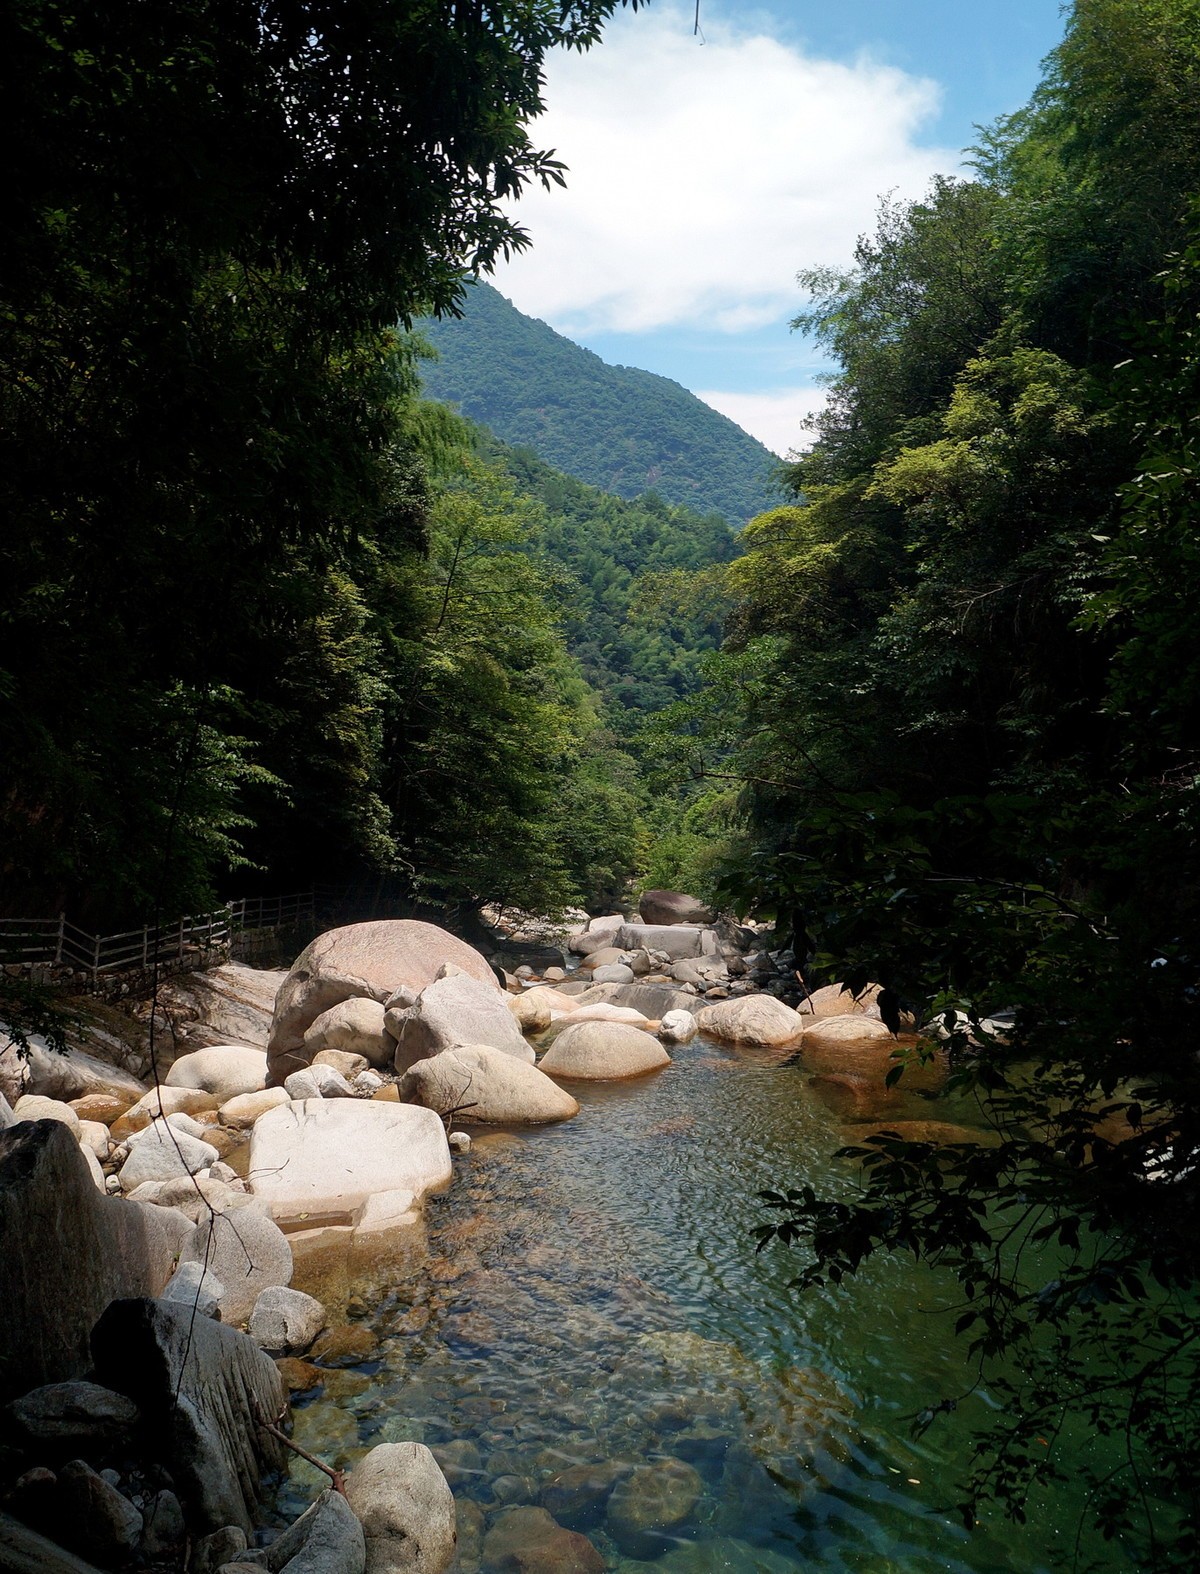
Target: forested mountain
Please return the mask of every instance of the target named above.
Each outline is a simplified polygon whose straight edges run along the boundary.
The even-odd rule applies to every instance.
[[[651,489],[668,502],[706,513],[714,510],[738,525],[779,499],[772,477],[778,462],[766,447],[674,381],[645,371],[610,365],[541,322],[522,314],[493,287],[481,282],[468,287],[463,318],[425,321],[421,330],[438,352],[438,360],[421,369],[428,395],[458,405],[464,415],[490,429],[506,443],[531,448],[552,466],[589,484],[630,500]]]
[[[565,640],[588,681],[623,711],[652,713],[692,692],[699,680],[702,658],[720,645],[724,597],[662,595],[682,574],[693,584],[707,571],[732,560],[738,543],[720,513],[702,515],[666,503],[653,492],[628,501],[559,472],[531,451],[484,440],[485,451],[506,469],[522,495],[539,501],[545,512],[530,538],[538,550],[565,572],[561,585]]]

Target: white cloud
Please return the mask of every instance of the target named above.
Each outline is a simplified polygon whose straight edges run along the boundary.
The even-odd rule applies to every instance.
[[[823,388],[805,386],[760,393],[697,391],[697,397],[732,420],[761,441],[778,456],[786,457],[790,451],[806,449],[814,439],[799,425],[805,417],[818,411],[825,405],[826,393]]]
[[[864,57],[851,64],[819,59],[762,32],[712,25],[702,46],[692,35],[690,14],[657,6],[646,12],[620,14],[590,54],[558,54],[548,63],[547,114],[531,127],[537,145],[553,147],[569,167],[568,190],[529,191],[516,210],[535,245],[498,271],[495,282],[519,307],[568,332],[641,331],[673,323],[702,322],[729,332],[769,322],[799,305],[793,276],[801,266],[848,263],[857,234],[872,227],[878,196],[893,189],[903,196],[920,195],[933,173],[959,167],[957,151],[917,146],[917,134],[938,105],[938,85]]]

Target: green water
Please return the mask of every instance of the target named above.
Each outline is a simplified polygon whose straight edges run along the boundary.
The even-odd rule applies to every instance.
[[[766,1185],[847,1183],[847,1166],[831,1154],[854,1135],[825,1102],[809,1070],[695,1040],[665,1072],[627,1083],[574,1087],[583,1109],[573,1122],[484,1137],[456,1167],[451,1191],[429,1201],[430,1263],[371,1308],[369,1324],[380,1338],[375,1357],[296,1401],[296,1435],[313,1451],[348,1464],[376,1442],[419,1440],[437,1449],[460,1504],[461,1569],[479,1568],[479,1534],[501,1505],[543,1504],[591,1539],[611,1570],[902,1571],[906,1574],[1051,1570],[1097,1550],[1077,1541],[1082,1503],[1064,1487],[1030,1503],[1024,1527],[998,1517],[968,1534],[952,1510],[972,1424],[986,1419],[987,1394],[977,1394],[916,1442],[910,1419],[933,1401],[968,1390],[972,1375],[952,1334],[952,1284],[907,1262],[875,1260],[845,1292],[799,1297],[787,1287],[796,1261],[778,1246],[756,1254],[751,1230],[766,1217],[756,1195]],[[606,1507],[605,1487],[649,1462],[682,1479],[684,1513],[661,1534],[633,1530]],[[964,1112],[910,1091],[889,1109],[889,1118],[964,1119]],[[277,1505],[280,1515],[302,1508],[318,1478],[299,1462]],[[1130,1566],[1110,1547],[1110,1567]]]

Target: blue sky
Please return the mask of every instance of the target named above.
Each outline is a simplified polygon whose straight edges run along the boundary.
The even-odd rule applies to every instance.
[[[803,441],[799,422],[819,401],[820,356],[787,325],[803,302],[793,276],[802,265],[848,263],[856,235],[871,228],[880,195],[918,196],[934,173],[955,173],[978,125],[1021,106],[1037,83],[1041,59],[1062,37],[1060,0],[771,0],[759,5],[701,0],[702,43],[692,36],[693,6],[681,0],[653,0],[648,12],[616,17],[598,50],[550,62],[546,114],[532,129],[538,142],[556,148],[571,170],[567,192],[531,193],[517,211],[535,241],[531,250],[501,269],[493,282],[519,306],[610,360],[663,373],[691,388],[781,452]]]

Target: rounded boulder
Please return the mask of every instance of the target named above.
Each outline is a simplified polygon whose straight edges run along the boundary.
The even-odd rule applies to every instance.
[[[457,1113],[468,1122],[539,1124],[571,1118],[578,1113],[579,1103],[536,1067],[489,1046],[466,1046],[454,1048],[416,1063],[402,1076],[398,1085],[400,1100],[434,1110],[441,1115]]]
[[[722,1041],[772,1048],[799,1042],[805,1031],[805,1019],[773,996],[763,994],[744,996],[719,1002],[702,1008],[696,1014],[697,1029],[703,1034]]]
[[[165,1080],[169,1087],[196,1089],[211,1094],[219,1105],[235,1097],[264,1089],[267,1069],[267,1056],[264,1051],[241,1045],[220,1045],[203,1048],[183,1056],[172,1065]]]
[[[560,1033],[541,1062],[539,1069],[556,1078],[584,1080],[616,1080],[643,1075],[670,1065],[670,1058],[659,1042],[648,1033],[623,1023],[589,1021],[574,1024]]]

